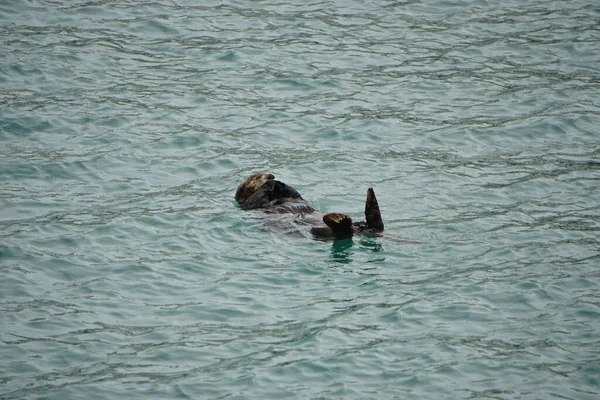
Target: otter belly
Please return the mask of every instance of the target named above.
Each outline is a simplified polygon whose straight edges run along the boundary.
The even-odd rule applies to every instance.
[[[287,201],[285,202],[271,205],[264,209],[265,213],[288,214],[307,214],[314,213],[316,209],[314,209],[302,201]]]

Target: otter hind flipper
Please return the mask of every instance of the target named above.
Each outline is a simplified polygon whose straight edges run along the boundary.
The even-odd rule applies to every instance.
[[[381,215],[377,200],[373,188],[368,188],[365,209],[365,214],[367,226],[370,229],[376,232],[381,232],[384,230],[384,226]]]
[[[339,239],[347,238],[352,237],[354,228],[353,227],[352,219],[348,215],[344,214],[336,213],[330,213],[323,216],[323,220],[328,227],[332,230],[335,237]]]

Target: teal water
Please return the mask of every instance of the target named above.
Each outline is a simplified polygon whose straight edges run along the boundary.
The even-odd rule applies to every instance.
[[[132,398],[499,399],[597,399],[600,395],[600,5],[591,1],[244,1],[2,1],[0,11],[0,399]],[[317,209],[360,217],[367,186],[375,187],[388,235],[423,241],[417,246],[375,239],[329,242],[291,238],[266,230],[257,215],[240,210],[232,199],[236,186],[250,173],[267,170],[294,187]]]

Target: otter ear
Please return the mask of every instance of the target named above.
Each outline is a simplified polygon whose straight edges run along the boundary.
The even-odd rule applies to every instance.
[[[384,230],[384,226],[378,204],[373,188],[369,188],[367,192],[367,196],[365,208],[365,214],[367,226],[370,229],[377,232],[381,232]]]
[[[336,238],[340,239],[352,237],[353,233],[353,227],[352,220],[349,216],[345,214],[334,213],[330,213],[323,216],[323,220],[326,225],[332,230]]]

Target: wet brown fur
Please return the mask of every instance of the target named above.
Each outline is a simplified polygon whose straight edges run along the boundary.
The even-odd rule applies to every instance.
[[[260,209],[265,212],[282,214],[287,213],[296,214],[301,217],[302,223],[312,225],[311,232],[315,237],[327,239],[342,239],[351,237],[355,234],[363,234],[380,237],[384,227],[379,208],[373,189],[369,188],[367,192],[367,199],[365,207],[366,222],[359,222],[353,223],[351,218],[347,214],[336,213],[322,214],[308,205],[296,190],[282,182],[276,180],[273,174],[265,172],[252,175],[244,180],[238,187],[234,198],[242,208],[248,210]],[[323,218],[318,218],[321,214]]]

